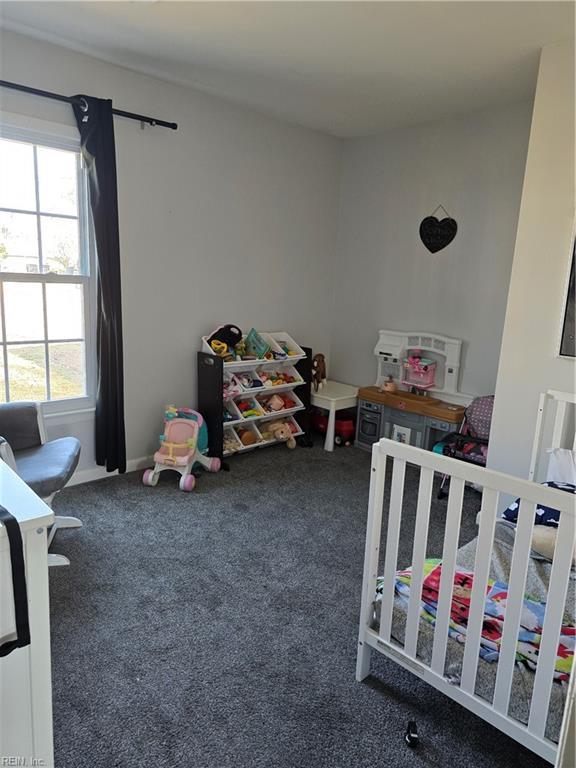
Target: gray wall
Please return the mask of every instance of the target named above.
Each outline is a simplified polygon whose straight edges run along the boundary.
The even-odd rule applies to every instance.
[[[574,188],[574,42],[546,46],[542,52],[534,106],[534,110],[502,345],[488,463],[491,467],[527,478],[534,434],[539,394],[548,389],[575,392],[575,359],[560,358],[558,354],[574,232],[575,193]]]
[[[18,34],[2,32],[2,78],[66,93],[84,92],[112,99],[121,107],[178,121],[179,132],[141,128],[131,121],[116,120],[123,281],[128,457],[133,460],[149,455],[155,448],[165,402],[195,403],[194,355],[200,336],[221,322],[289,330],[296,338],[328,354],[330,377],[356,384],[372,384],[377,369],[372,352],[379,328],[429,330],[465,339],[462,390],[475,394],[494,391],[531,114],[530,104],[521,104],[387,133],[380,137],[345,142],[266,118],[217,99]],[[418,239],[418,222],[441,202],[460,223],[455,243],[437,255],[428,254]],[[67,106],[2,90],[2,110],[72,127],[71,111]],[[48,427],[51,436],[73,432],[83,439],[82,468],[93,466],[92,415],[55,416]]]
[[[334,268],[335,288],[329,372],[330,377],[353,384],[372,384],[377,374],[373,350],[379,329],[428,330],[465,340],[461,390],[475,395],[494,392],[530,123],[531,105],[523,103],[451,120],[392,131],[380,137],[347,142],[344,154],[339,229],[339,254]],[[452,244],[438,254],[429,254],[420,241],[418,231],[421,219],[430,214],[441,203],[458,222],[459,232]]]
[[[334,258],[338,207],[341,142],[313,131],[281,123],[193,90],[176,86],[37,40],[4,31],[1,40],[1,78],[67,94],[84,93],[112,99],[119,108],[172,120],[180,124],[177,132],[159,128],[142,130],[136,121],[115,120],[117,150],[122,264],[126,410],[128,458],[135,459],[150,454],[156,447],[165,403],[195,404],[195,355],[201,336],[223,322],[288,331],[302,342],[323,350],[329,346],[332,290],[329,274]],[[1,109],[72,126],[72,112],[68,105],[2,90]],[[77,416],[52,420],[52,435],[73,431],[83,437],[83,467],[93,465],[92,420]]]

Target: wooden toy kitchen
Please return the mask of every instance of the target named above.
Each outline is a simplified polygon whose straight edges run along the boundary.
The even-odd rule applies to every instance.
[[[458,384],[462,341],[431,333],[381,330],[374,352],[378,360],[378,374],[376,385],[360,388],[358,394],[356,445],[371,451],[372,444],[383,437],[423,448],[430,449],[447,434],[458,430],[463,419],[465,407],[473,398],[458,391]]]

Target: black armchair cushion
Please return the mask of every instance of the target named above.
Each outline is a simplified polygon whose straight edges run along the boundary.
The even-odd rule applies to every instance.
[[[74,472],[78,463],[80,454],[80,443],[75,437],[65,437],[50,441],[42,445],[18,451],[14,451],[17,473],[41,498],[47,498],[52,494],[64,488]]]
[[[0,434],[10,445],[14,452],[41,446],[41,441],[38,422],[37,405],[33,402],[15,402],[0,405]]]

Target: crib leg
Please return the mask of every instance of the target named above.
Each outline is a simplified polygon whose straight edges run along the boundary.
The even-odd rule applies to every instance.
[[[371,647],[360,639],[358,645],[358,650],[356,670],[356,679],[359,683],[366,678],[370,673]]]

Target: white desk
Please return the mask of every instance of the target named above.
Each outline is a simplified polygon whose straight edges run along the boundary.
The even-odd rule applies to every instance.
[[[328,423],[324,448],[328,451],[334,451],[334,444],[336,413],[337,411],[356,407],[357,401],[358,388],[353,386],[333,381],[327,380],[323,388],[315,392],[312,385],[311,402],[314,406],[328,410],[329,414]]]
[[[0,502],[19,522],[25,552],[27,590],[31,644],[15,650],[0,660],[0,765],[5,755],[26,760],[26,765],[40,765],[53,768],[51,668],[48,582],[47,539],[47,526],[54,522],[53,512],[4,462],[0,460]],[[4,526],[0,525],[0,637],[10,637],[14,628],[14,615],[11,568],[8,541]]]

